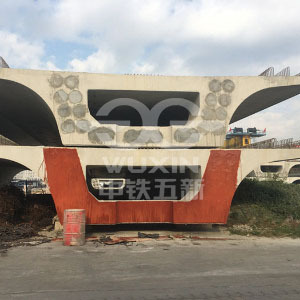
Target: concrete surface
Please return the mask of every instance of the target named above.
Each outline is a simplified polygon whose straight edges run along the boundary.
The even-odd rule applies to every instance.
[[[121,245],[106,246],[89,241],[84,247],[65,247],[58,241],[33,247],[23,247],[12,249],[0,257],[1,264],[0,299],[145,299],[300,299],[300,240],[255,238],[234,239],[230,240],[203,241],[181,240],[157,241],[153,240],[141,243],[134,243],[127,246]]]
[[[26,70],[0,68],[0,105],[2,116],[0,123],[0,133],[23,146],[37,145],[54,146],[102,146],[135,147],[159,147],[163,148],[176,147],[219,147],[223,145],[227,128],[229,124],[290,98],[300,93],[300,76],[253,76],[249,77],[233,76],[215,77],[122,75]],[[93,133],[99,128],[105,128],[109,133],[110,138],[95,138]],[[139,139],[132,139],[131,125],[137,121],[135,130],[147,132]],[[159,117],[164,115],[164,109],[171,109],[166,112],[169,117],[177,106],[177,111],[171,119],[160,125]],[[156,130],[159,125],[159,138],[153,139],[152,135],[145,130],[145,126],[151,130]],[[181,130],[187,128],[197,133],[191,139],[189,133]],[[115,115],[105,119],[113,111]],[[141,117],[143,122],[138,121]]]
[[[102,148],[104,149],[92,148],[76,148],[81,162],[83,172],[86,177],[86,165],[113,166],[151,166],[201,166],[201,172],[204,173],[206,168],[211,149],[140,149],[137,151],[134,149]],[[17,147],[15,146],[0,146],[0,167],[3,169],[0,177],[0,185],[8,183],[18,172],[28,169],[32,170],[37,177],[45,179],[45,168],[43,151],[44,147],[38,146]],[[291,159],[300,159],[300,149],[240,149],[241,153],[241,158],[238,172],[237,185],[252,171],[257,170],[261,165],[284,164],[284,160]],[[193,193],[181,200],[185,201],[191,200],[197,191],[191,191]],[[299,164],[297,161],[285,164],[291,166]],[[228,148],[223,151],[233,151]],[[275,161],[280,161],[282,162],[271,163]],[[198,174],[199,178],[201,178],[201,174]]]
[[[251,172],[247,177],[252,178],[256,178],[259,180],[269,180],[275,177],[286,182],[287,183],[293,183],[296,181],[298,182],[300,178],[300,161],[298,160],[295,160],[291,161],[282,161],[270,163],[266,163],[262,166],[274,166],[279,167],[279,170],[275,172],[262,172],[261,167],[261,166],[258,167]],[[292,169],[294,169],[294,173],[293,171]]]

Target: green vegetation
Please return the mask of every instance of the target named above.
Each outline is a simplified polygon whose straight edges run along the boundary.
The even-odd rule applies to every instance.
[[[273,236],[282,237],[286,236],[291,237],[300,237],[300,185],[294,184],[287,184],[281,181],[276,180],[264,181],[245,179],[238,188],[233,199],[232,205],[228,221],[228,227],[231,233],[244,235]]]

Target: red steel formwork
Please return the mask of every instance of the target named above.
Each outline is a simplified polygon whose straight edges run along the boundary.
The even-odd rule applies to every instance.
[[[44,155],[47,172],[48,182],[56,207],[61,223],[63,219],[63,213],[65,209],[86,209],[86,224],[107,224],[130,223],[172,223],[181,224],[218,223],[222,224],[226,223],[230,208],[232,199],[236,189],[237,183],[237,176],[240,160],[240,150],[210,150],[210,156],[202,179],[203,189],[201,197],[199,192],[190,202],[160,201],[114,201],[100,202],[89,192],[83,172],[79,157],[76,149],[58,148],[44,148]]]

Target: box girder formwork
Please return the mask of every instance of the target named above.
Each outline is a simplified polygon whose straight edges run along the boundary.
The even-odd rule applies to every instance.
[[[142,223],[146,222],[189,223],[226,223],[233,195],[239,183],[258,165],[278,160],[300,158],[300,149],[220,149],[223,145],[229,124],[289,98],[300,93],[300,76],[288,76],[217,77],[119,75],[45,71],[21,70],[0,68],[0,108],[4,117],[0,118],[0,133],[20,146],[0,146],[0,163],[3,167],[0,184],[5,184],[15,172],[25,169],[33,170],[41,179],[47,179],[60,219],[63,209],[87,209],[87,224]]]

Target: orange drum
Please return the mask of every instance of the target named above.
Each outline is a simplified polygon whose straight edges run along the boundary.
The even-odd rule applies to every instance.
[[[77,246],[84,245],[85,243],[85,210],[83,209],[68,209],[64,210],[64,221],[63,225],[64,231],[64,245],[69,246]]]

